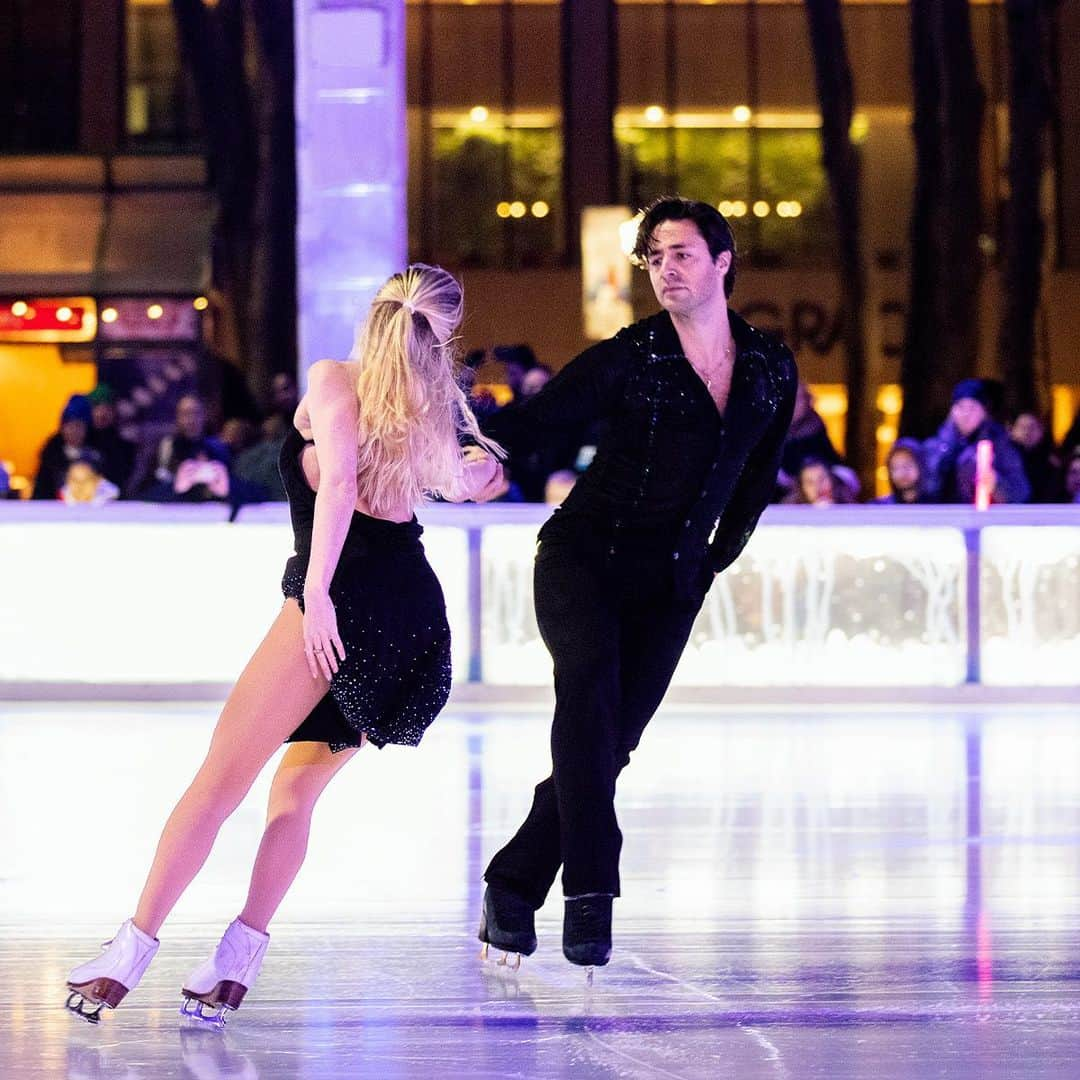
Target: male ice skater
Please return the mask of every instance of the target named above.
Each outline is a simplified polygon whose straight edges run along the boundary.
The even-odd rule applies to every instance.
[[[563,952],[575,965],[604,965],[610,957],[612,898],[620,893],[618,864],[622,839],[614,809],[615,782],[663,698],[710,583],[741,553],[773,491],[797,386],[796,366],[788,349],[750,326],[727,307],[736,273],[734,239],[726,220],[708,204],[667,196],[647,207],[637,233],[634,262],[646,268],[662,310],[581,353],[533,398],[494,417],[487,432],[510,450],[511,459],[565,428],[603,422],[594,461],[539,533],[534,589],[537,624],[554,661],[556,703],[551,736],[553,774],[538,784],[527,820],[488,865],[479,939],[511,954],[530,955],[536,947],[534,913],[542,904],[562,864],[565,901]]]

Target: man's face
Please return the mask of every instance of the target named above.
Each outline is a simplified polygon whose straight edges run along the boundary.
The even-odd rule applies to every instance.
[[[115,420],[115,410],[113,404],[107,401],[98,401],[93,404],[92,409],[92,422],[95,429],[100,430],[106,429],[112,426]]]
[[[1029,413],[1022,413],[1016,419],[1011,427],[1010,434],[1013,440],[1027,449],[1034,449],[1042,440],[1044,433],[1042,424],[1037,417]]]
[[[194,439],[201,438],[204,432],[204,414],[201,402],[193,397],[183,397],[177,405],[176,416],[177,428],[180,434],[187,438]]]
[[[654,292],[660,305],[674,315],[688,315],[710,304],[725,303],[723,281],[731,260],[731,254],[725,251],[714,261],[703,237],[695,224],[688,220],[668,220],[660,223],[650,237],[647,259],[648,271]]]
[[[900,491],[912,491],[919,483],[919,467],[912,455],[905,452],[897,451],[889,461],[889,476],[895,488]]]
[[[72,447],[82,447],[87,439],[87,425],[83,419],[70,419],[62,422],[60,430],[62,438],[65,444]]]
[[[961,435],[966,438],[975,432],[986,419],[988,414],[984,406],[973,398],[962,398],[953,404],[950,414],[950,418]]]

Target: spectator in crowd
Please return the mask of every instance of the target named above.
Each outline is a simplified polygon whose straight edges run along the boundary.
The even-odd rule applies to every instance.
[[[194,395],[184,395],[177,404],[175,430],[161,440],[155,452],[155,469],[152,480],[143,496],[152,501],[228,501],[231,488],[229,470],[230,456],[224,444],[206,434],[206,413],[201,399]]]
[[[1060,446],[1060,456],[1062,461],[1067,463],[1071,460],[1074,451],[1080,444],[1080,409],[1078,409],[1070,426]]]
[[[86,395],[76,394],[71,396],[61,415],[59,430],[48,439],[42,449],[32,497],[41,500],[55,500],[64,483],[69,465],[81,456],[86,446],[92,413],[91,405]]]
[[[1058,456],[1045,424],[1035,413],[1023,412],[1016,417],[1009,429],[1009,436],[1021,457],[1025,474],[1032,490],[1028,500],[1033,503],[1061,502],[1063,495],[1061,460]]]
[[[1066,468],[1064,485],[1065,489],[1065,497],[1067,502],[1076,504],[1080,503],[1080,445],[1074,449]]]
[[[817,458],[809,457],[800,464],[795,473],[795,485],[793,490],[783,501],[788,504],[823,506],[851,503],[855,501],[854,495],[848,483],[831,468],[829,464]]]
[[[284,501],[286,496],[278,468],[278,461],[291,421],[284,421],[280,413],[273,413],[263,421],[260,440],[234,458],[233,476],[236,482],[244,491],[244,502],[274,501]]]
[[[11,497],[10,474],[4,462],[0,462],[0,499],[7,499]]]
[[[235,460],[237,456],[253,446],[258,439],[259,430],[255,423],[248,419],[239,417],[231,417],[224,422],[219,433],[219,441],[224,444],[230,455],[230,460]]]
[[[894,444],[886,457],[886,466],[891,490],[889,494],[874,500],[877,504],[912,504],[928,502],[925,492],[923,458],[923,449],[920,441],[909,438],[900,438]]]
[[[477,389],[477,376],[479,369],[487,362],[487,349],[475,349],[466,354],[459,372],[459,381],[473,411],[481,423],[498,411],[498,403],[487,388]]]
[[[296,378],[290,372],[278,372],[272,377],[270,387],[270,406],[267,416],[280,418],[286,425],[291,424],[299,402],[299,396]]]
[[[116,500],[120,494],[119,487],[103,475],[103,464],[101,456],[95,450],[87,448],[81,456],[69,465],[64,483],[59,492],[60,500],[67,505],[80,505],[101,506]]]
[[[136,456],[136,447],[132,442],[122,436],[118,427],[114,395],[110,385],[101,382],[88,396],[91,408],[91,423],[86,443],[100,456],[102,475],[122,493],[126,493],[134,471]]]
[[[518,344],[509,346],[495,346],[493,351],[495,357],[503,366],[504,378],[516,401],[522,394],[522,386],[526,373],[537,366],[536,356],[531,347],[525,344]]]
[[[578,474],[571,469],[561,469],[552,473],[547,479],[544,502],[550,506],[560,506],[570,493],[576,482]]]
[[[812,458],[830,467],[841,464],[842,460],[829,438],[824,422],[815,409],[813,396],[807,384],[800,379],[798,386],[792,423],[783,448],[781,463],[781,471],[787,479],[785,486],[789,486],[805,461]]]
[[[981,440],[991,441],[993,448],[993,463],[991,481],[991,501],[999,503],[1018,503],[1027,501],[1030,489],[1020,454],[1010,441],[1004,427],[990,415],[995,389],[988,379],[970,378],[961,381],[954,390],[952,407],[937,436],[924,443],[927,489],[933,501],[948,503],[974,503],[975,497],[976,447]]]
[[[540,392],[553,376],[553,371],[545,365],[538,363],[525,374],[521,382],[520,393],[521,398],[528,399]]]

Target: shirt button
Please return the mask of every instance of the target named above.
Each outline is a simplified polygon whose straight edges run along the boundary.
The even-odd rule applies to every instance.
[[[689,528],[691,524],[691,520],[690,519],[686,519],[684,523],[684,527]]]
[[[679,557],[679,552],[676,551],[673,555],[673,560],[678,560],[680,556]]]

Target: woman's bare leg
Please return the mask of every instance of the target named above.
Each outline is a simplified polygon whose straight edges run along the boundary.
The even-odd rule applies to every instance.
[[[267,823],[253,869],[247,900],[239,919],[246,925],[263,933],[295,878],[305,858],[313,809],[327,784],[356,753],[355,748],[332,754],[326,743],[302,742],[291,745],[280,763],[271,786],[267,815]]]
[[[288,600],[241,675],[224,706],[204,762],[167,821],[133,920],[138,928],[155,938],[163,921],[208,857],[221,825],[237,807],[270,757],[323,697],[329,685],[322,675],[313,679],[303,651],[302,614],[296,601]]]

